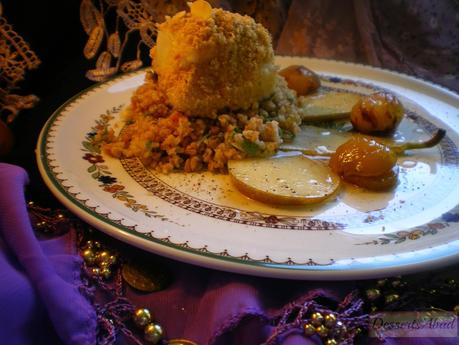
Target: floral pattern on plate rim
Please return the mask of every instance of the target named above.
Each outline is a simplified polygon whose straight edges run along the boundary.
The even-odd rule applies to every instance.
[[[299,230],[337,230],[346,228],[346,223],[334,222],[317,219],[310,217],[301,217],[267,214],[224,207],[189,196],[164,183],[160,179],[149,173],[147,168],[136,158],[120,159],[124,170],[140,185],[160,198],[178,207],[203,215],[226,221],[255,226],[280,229]],[[110,121],[114,119],[113,115],[119,113],[124,105],[120,105],[108,110],[96,120],[96,124],[86,136],[86,140],[82,142],[83,149],[86,153],[83,158],[92,164],[87,170],[93,178],[99,181],[104,191],[111,193],[113,197],[121,201],[135,212],[140,211],[148,217],[156,217],[167,221],[165,216],[158,215],[156,212],[148,210],[147,206],[137,203],[132,195],[127,192],[125,186],[118,183],[106,166],[101,164],[105,161],[101,155],[99,144],[94,142],[93,138],[97,131],[107,129]],[[376,240],[361,243],[357,245],[370,244],[398,244],[410,240],[415,240],[427,235],[435,235],[439,230],[448,227],[448,222],[439,220],[414,229],[410,231],[400,231],[384,235]],[[446,137],[442,143],[442,160],[449,164],[457,164],[458,159],[454,143]],[[333,77],[323,77],[323,79],[331,82],[348,85],[361,86],[374,90],[385,90],[371,84]],[[433,124],[412,111],[408,111],[406,116],[418,123],[431,134],[437,129]],[[372,215],[369,211],[368,223],[372,221]],[[334,87],[325,87],[330,90]]]
[[[67,109],[70,105],[74,105],[80,97],[96,91],[100,87],[96,86],[82,94],[76,96],[70,100],[57,111],[46,125],[43,132],[43,139],[39,142],[41,161],[44,169],[41,173],[45,173],[50,177],[50,182],[59,188],[61,188],[73,199],[69,199],[94,213],[101,217],[110,223],[111,222],[129,231],[136,232],[135,226],[127,226],[122,224],[122,220],[109,219],[107,214],[103,213],[95,207],[88,205],[87,201],[78,197],[79,193],[70,191],[72,187],[65,184],[65,177],[60,177],[58,171],[56,170],[59,166],[55,159],[49,155],[49,149],[51,149],[55,137],[54,133],[56,124],[59,122],[59,118]],[[154,237],[152,233],[138,234],[143,237],[150,237],[154,240],[176,248],[179,247],[187,248],[188,251],[196,253],[203,253],[206,255],[218,257],[228,257],[229,260],[246,260],[250,263],[263,265],[264,263],[273,264],[283,264],[299,266],[328,266],[334,264],[334,259],[330,259],[328,262],[318,263],[310,258],[304,263],[294,262],[288,257],[286,261],[278,262],[271,260],[267,255],[265,259],[254,259],[244,255],[240,257],[232,256],[225,250],[222,253],[209,251],[205,245],[201,248],[195,248],[189,247],[188,243],[176,243],[171,241],[169,237],[163,238]],[[459,210],[457,206],[450,212],[445,213],[442,217],[446,222],[459,222]],[[104,84],[111,84],[115,81],[119,81],[133,74],[128,72],[127,74],[117,77]],[[355,260],[351,258],[352,263]]]
[[[227,208],[200,200],[184,194],[165,184],[157,178],[149,174],[141,162],[136,158],[120,159],[123,167],[130,176],[143,187],[162,199],[174,205],[193,212],[222,220],[248,225],[280,229],[301,230],[337,230],[346,227],[341,223],[336,223],[310,218],[302,218],[245,211]],[[105,161],[101,153],[100,143],[96,142],[94,138],[97,132],[107,130],[110,122],[114,119],[114,115],[121,111],[123,104],[107,110],[96,119],[96,123],[86,135],[85,140],[82,141],[82,151],[86,153],[81,157],[91,164],[86,170],[93,178],[102,184],[98,185],[106,192],[111,193],[112,197],[122,202],[134,212],[140,211],[148,217],[154,217],[166,221],[171,221],[154,211],[148,209],[147,205],[139,204],[132,195],[128,193],[126,187],[119,183],[107,166],[103,164]]]
[[[124,105],[119,105],[107,110],[96,119],[96,123],[86,135],[86,139],[82,141],[82,150],[85,154],[81,157],[91,165],[86,169],[87,173],[91,174],[91,177],[99,182],[99,186],[104,191],[110,193],[112,197],[124,203],[125,206],[136,212],[141,212],[147,217],[152,218],[156,218],[162,221],[167,221],[171,222],[171,220],[155,211],[149,209],[146,205],[138,203],[134,197],[127,191],[125,186],[119,183],[107,166],[103,164],[105,161],[101,153],[100,143],[96,143],[94,139],[97,132],[101,130],[107,130],[109,122],[114,119],[114,115],[120,112]],[[183,225],[173,222],[178,225]]]
[[[368,242],[356,243],[356,245],[377,245],[398,244],[402,243],[406,241],[410,241],[417,240],[425,236],[430,235],[434,235],[438,233],[438,231],[449,227],[451,222],[459,222],[459,207],[457,206],[452,210],[444,214],[440,217],[434,221],[424,225],[415,228],[411,230],[405,230],[399,231],[392,233],[385,234],[377,239]]]

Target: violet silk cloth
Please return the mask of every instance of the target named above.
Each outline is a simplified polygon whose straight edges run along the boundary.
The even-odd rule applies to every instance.
[[[0,249],[0,344],[60,344],[59,338],[69,344],[94,344],[96,329],[96,317],[93,308],[79,292],[79,279],[80,261],[68,235],[54,240],[39,242],[36,238],[29,220],[24,195],[24,187],[28,180],[27,174],[22,168],[0,163]]]
[[[0,163],[0,265],[0,344],[16,345],[43,344],[97,344],[97,321],[96,308],[79,292],[81,260],[76,251],[76,238],[72,230],[60,237],[49,240],[37,240],[29,220],[24,195],[24,187],[28,180],[27,173],[20,167]],[[175,278],[172,284],[165,290],[148,294],[140,294],[128,288],[125,296],[135,305],[149,308],[166,331],[169,338],[187,338],[201,344],[229,344],[246,345],[263,344],[275,331],[275,325],[269,321],[293,302],[302,302],[318,298],[327,299],[338,303],[355,287],[353,282],[338,282],[334,283],[289,281],[251,277],[210,270],[167,260]],[[321,344],[321,340],[315,337],[309,338],[303,337],[300,331],[294,330],[279,339],[278,344],[291,345]],[[459,342],[457,338],[422,339],[422,344],[455,344]],[[413,338],[386,339],[385,344],[420,344],[419,339]],[[130,340],[118,334],[114,344],[133,344]],[[385,342],[372,338],[359,341],[365,344],[381,344]]]

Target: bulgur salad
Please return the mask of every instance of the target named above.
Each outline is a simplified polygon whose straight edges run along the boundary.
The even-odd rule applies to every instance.
[[[156,46],[151,50],[152,68],[146,72],[144,83],[137,88],[124,112],[124,127],[117,136],[113,129],[99,133],[96,138],[106,153],[117,158],[138,157],[146,167],[164,173],[175,171],[194,172],[204,170],[215,172],[228,172],[237,188],[245,195],[267,203],[297,205],[320,202],[337,194],[342,180],[366,189],[387,191],[397,186],[399,170],[396,157],[406,150],[430,147],[440,143],[446,132],[439,128],[428,141],[394,143],[393,134],[404,117],[405,111],[397,97],[383,90],[369,95],[324,91],[317,75],[305,67],[293,65],[279,71],[275,64],[270,35],[265,28],[249,17],[213,8],[203,0],[190,3],[190,11],[178,13],[159,25]],[[290,146],[284,142],[293,139],[300,131],[301,121],[347,120],[355,132],[347,134],[349,139],[334,150],[324,153],[309,147],[309,137],[299,145]],[[305,157],[318,155],[330,158],[326,167]],[[279,158],[278,151],[299,151],[301,156],[294,158]],[[271,162],[259,162],[263,157],[270,157]],[[334,135],[339,138],[343,133]]]
[[[189,172],[204,170],[215,172],[225,172],[228,160],[271,155],[277,151],[283,140],[293,137],[300,129],[302,107],[295,91],[289,89],[284,78],[280,76],[275,65],[270,36],[266,29],[251,18],[219,9],[213,9],[203,0],[190,4],[190,12],[180,12],[159,26],[157,45],[151,50],[152,69],[146,72],[144,83],[134,93],[129,104],[123,112],[124,127],[119,135],[112,130],[98,134],[98,139],[103,142],[103,150],[114,158],[138,157],[147,167],[163,172],[178,170]]]

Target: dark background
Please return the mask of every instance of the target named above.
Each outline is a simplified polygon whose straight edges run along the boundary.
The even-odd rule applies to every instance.
[[[37,1],[15,0],[3,2],[3,15],[12,26],[14,30],[28,42],[31,48],[38,56],[42,62],[36,70],[27,71],[24,81],[18,83],[19,89],[14,92],[23,95],[34,94],[40,98],[39,103],[32,109],[23,110],[10,126],[15,137],[15,144],[11,153],[2,159],[8,163],[15,164],[25,168],[29,175],[30,181],[26,191],[27,198],[47,207],[51,207],[59,205],[47,188],[44,184],[38,171],[35,156],[35,148],[40,131],[46,121],[59,106],[75,94],[95,83],[85,78],[85,72],[93,66],[94,62],[87,61],[83,55],[83,48],[87,40],[87,36],[80,23],[79,14],[80,1],[75,0],[51,1]]]

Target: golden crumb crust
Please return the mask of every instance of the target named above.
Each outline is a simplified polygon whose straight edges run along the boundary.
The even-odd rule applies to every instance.
[[[213,8],[211,14],[207,19],[189,13],[181,12],[160,25],[157,44],[151,51],[153,69],[157,73],[159,86],[165,93],[173,108],[189,116],[215,117],[218,111],[225,109],[231,110],[246,109],[259,100],[272,94],[275,87],[277,69],[274,64],[274,56],[269,31],[249,17]]]
[[[115,133],[115,128],[99,131],[94,139],[101,142],[103,151],[113,157],[122,158],[137,157],[147,167],[165,173],[172,171],[191,172],[205,170],[213,172],[226,172],[228,161],[252,157],[263,157],[275,154],[284,139],[291,139],[300,129],[302,111],[296,93],[289,88],[284,78],[277,73],[269,32],[250,17],[211,8],[204,0],[198,0],[190,4],[190,12],[180,12],[160,25],[155,48],[151,51],[153,71],[147,71],[144,83],[133,93],[130,104],[123,111],[123,125]]]

